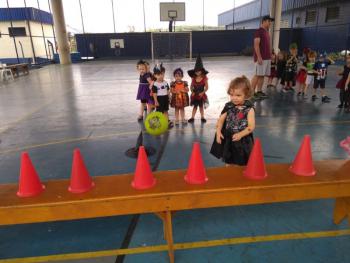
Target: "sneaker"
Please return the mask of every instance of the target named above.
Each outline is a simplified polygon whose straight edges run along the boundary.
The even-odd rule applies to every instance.
[[[344,107],[343,103],[342,103],[338,105],[337,108],[343,108]]]
[[[186,125],[188,121],[184,119],[183,121],[182,119],[182,124],[185,125]]]
[[[168,127],[169,129],[174,127],[174,123],[170,121],[168,121]]]
[[[258,97],[263,98],[267,98],[268,96],[268,95],[261,91],[257,92]]]
[[[139,122],[143,121],[143,116],[139,116],[137,119],[138,123]]]
[[[194,118],[190,118],[188,121],[188,123],[193,123],[194,122]]]
[[[299,93],[298,91],[297,96],[301,96],[305,93],[300,92]]]
[[[330,98],[326,96],[322,96],[322,100],[320,100],[324,103],[329,103],[331,99]]]
[[[204,123],[208,122],[207,121],[205,118],[201,118],[201,122]]]
[[[311,100],[312,98],[312,102],[313,101],[319,98],[315,95],[312,95]]]
[[[288,88],[284,87],[282,90],[283,93],[287,93],[289,91]]]
[[[253,97],[252,98],[254,101],[259,100],[262,98],[257,94],[259,93],[254,93]]]
[[[180,122],[179,120],[175,120],[175,126],[179,126]]]
[[[289,91],[294,93],[295,91],[293,87],[291,87],[290,86]]]

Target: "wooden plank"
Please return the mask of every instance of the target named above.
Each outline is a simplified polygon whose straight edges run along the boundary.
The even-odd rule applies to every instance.
[[[350,187],[349,164],[344,159],[314,162],[318,174],[314,177],[304,177],[296,176],[288,171],[289,164],[271,164],[267,165],[268,176],[265,180],[253,181],[242,176],[243,167],[223,167],[207,169],[208,183],[203,185],[189,185],[183,179],[186,170],[166,171],[156,172],[157,184],[154,188],[142,191],[133,189],[130,185],[133,174],[95,177],[96,186],[92,191],[82,194],[73,194],[67,191],[69,180],[58,180],[45,183],[46,189],[40,196],[31,198],[20,198],[16,196],[17,186],[13,184],[0,186],[0,225],[66,220],[131,214],[138,213],[151,213],[201,208],[254,204],[326,198],[350,197]]]

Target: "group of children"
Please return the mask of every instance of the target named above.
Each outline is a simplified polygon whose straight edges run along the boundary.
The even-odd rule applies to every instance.
[[[203,66],[201,57],[199,56],[196,61],[195,68],[188,71],[188,74],[191,78],[190,88],[187,82],[183,80],[184,74],[183,70],[180,68],[175,69],[173,73],[174,79],[169,85],[164,79],[165,69],[162,64],[157,64],[154,68],[152,74],[150,71],[150,67],[148,62],[141,60],[137,62],[137,69],[140,73],[137,100],[141,100],[140,109],[138,120],[143,121],[143,113],[146,106],[148,114],[149,113],[154,110],[161,112],[165,115],[168,120],[170,129],[173,125],[168,116],[169,105],[173,108],[175,108],[175,125],[179,125],[181,123],[185,124],[188,122],[193,123],[196,113],[199,107],[202,123],[206,122],[204,115],[204,109],[208,104],[208,98],[206,94],[208,87],[208,81],[207,74],[209,73]],[[184,108],[190,105],[193,106],[192,115],[188,121],[185,118],[185,113]],[[192,91],[189,98],[188,91]]]
[[[318,99],[317,90],[320,89],[321,99],[322,103],[328,103],[332,99],[325,93],[327,74],[328,66],[335,62],[325,54],[318,54],[306,47],[303,51],[303,56],[300,62],[298,58],[298,50],[296,44],[291,44],[289,48],[289,53],[282,51],[278,52],[278,54],[272,53],[271,66],[271,74],[268,78],[268,87],[272,86],[276,87],[279,83],[282,85],[282,92],[295,92],[293,87],[297,86],[298,88],[297,96],[307,100],[307,92],[310,86],[313,89],[311,98],[312,102]],[[300,66],[297,65],[301,62]]]
[[[201,121],[206,122],[204,115],[204,105],[209,101],[206,92],[208,88],[207,72],[203,66],[202,60],[198,56],[194,70],[187,71],[192,80],[189,90],[187,81],[183,81],[183,72],[181,68],[175,69],[173,73],[174,79],[169,86],[164,79],[165,69],[162,64],[156,66],[151,75],[148,62],[139,61],[137,67],[140,73],[140,81],[137,99],[141,101],[141,106],[139,120],[143,120],[143,111],[146,104],[149,112],[155,107],[157,111],[163,112],[168,117],[169,104],[175,108],[176,124],[179,124],[180,120],[185,124],[184,108],[193,105],[192,117],[187,122],[193,122],[198,106],[201,114]],[[246,165],[254,144],[253,132],[255,128],[255,113],[254,106],[250,99],[253,91],[248,77],[242,76],[232,80],[226,93],[230,96],[230,102],[226,103],[217,122],[214,140],[210,152],[214,156],[222,160],[228,165]],[[280,52],[274,63],[273,79],[268,81],[270,85],[277,84],[276,79],[284,85],[283,90],[290,91],[297,81],[299,85],[298,96],[306,97],[308,86],[313,85],[314,92],[311,99],[316,100],[316,90],[321,87],[322,102],[330,102],[324,91],[328,65],[334,62],[324,56],[319,56],[318,61],[316,52],[310,50],[305,53],[305,60],[297,73],[297,48],[291,45],[290,52],[286,60],[284,54]],[[350,88],[350,58],[349,56],[343,69],[339,74],[342,78],[337,85],[340,90],[340,97],[341,103],[338,108],[346,107],[349,112]],[[190,89],[191,93],[190,99],[188,95]]]

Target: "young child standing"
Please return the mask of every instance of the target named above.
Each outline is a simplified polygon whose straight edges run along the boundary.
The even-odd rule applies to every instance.
[[[208,100],[206,93],[208,89],[208,79],[206,76],[209,72],[204,69],[201,57],[199,56],[198,55],[196,62],[195,67],[193,70],[189,70],[188,73],[192,80],[190,90],[191,88],[191,101],[190,105],[193,106],[192,116],[191,117],[188,121],[189,123],[193,123],[197,110],[198,106],[200,111],[201,117],[201,122],[205,124],[206,120],[204,117],[204,105]]]
[[[136,100],[140,100],[141,104],[140,105],[140,110],[138,118],[137,117],[138,121],[142,121],[143,119],[143,113],[146,106],[147,104],[147,112],[151,112],[154,103],[152,98],[151,95],[150,85],[154,84],[153,83],[152,76],[150,72],[149,71],[149,63],[143,60],[141,60],[137,62],[137,71],[138,69],[140,75],[139,78],[139,85]]]
[[[334,61],[329,58],[327,58],[324,54],[320,54],[319,57],[318,61],[314,64],[314,69],[317,73],[314,79],[313,93],[312,100],[313,101],[317,100],[317,95],[316,95],[318,87],[320,87],[322,99],[321,99],[323,103],[328,103],[332,99],[328,97],[325,92],[325,84],[327,76],[327,72],[328,66],[334,63]]]
[[[350,90],[348,88],[347,90],[345,89],[346,85],[345,85],[349,75],[350,71],[350,56],[348,56],[346,60],[346,63],[342,71],[338,73],[342,77],[338,82],[336,86],[339,90],[339,93],[340,103],[338,106],[338,108],[349,108],[349,99],[350,93],[349,95]]]
[[[188,94],[189,90],[187,81],[183,81],[183,70],[180,68],[178,68],[174,70],[173,75],[174,75],[175,81],[171,82],[171,92],[172,96],[171,101],[171,107],[175,108],[175,125],[179,125],[180,121],[184,124],[188,123],[185,119],[185,113],[184,108],[188,106],[189,106],[189,99]],[[181,119],[179,121],[179,114]]]
[[[349,113],[350,111],[350,106],[349,108],[350,102],[350,73],[349,73],[346,81],[345,84],[344,91],[345,89],[345,104],[347,104],[348,108],[347,106],[346,112]]]
[[[297,45],[294,43],[290,45],[290,53],[288,56],[286,63],[284,79],[285,81],[285,87],[283,90],[284,92],[293,91],[294,91],[293,86],[295,86],[295,81],[297,70],[297,66],[298,62],[297,55],[298,50],[297,49]]]
[[[248,101],[251,91],[250,81],[244,76],[238,77],[232,80],[227,91],[230,97],[230,101],[225,106],[218,121],[216,132],[216,141],[212,144],[223,144],[222,160],[228,165],[232,164],[241,165],[246,165],[248,161],[254,143],[253,132],[255,128],[255,111],[252,103]]]
[[[167,119],[169,124],[170,129],[173,125],[172,121],[171,123],[168,116],[169,104],[169,99],[170,89],[168,84],[164,79],[165,69],[162,64],[155,66],[153,72],[154,76],[156,79],[153,84],[152,86],[152,90],[153,98],[155,103],[156,111],[161,112],[164,114]]]
[[[302,66],[302,69],[305,70],[306,74],[306,78],[303,86],[301,82],[299,88],[298,96],[302,96],[305,100],[307,97],[307,90],[310,85],[313,85],[314,79],[317,74],[317,70],[316,72],[314,69],[317,53],[314,51],[310,51],[309,53],[308,51],[307,57]]]
[[[271,65],[270,76],[268,76],[267,86],[268,88],[271,87],[275,88],[277,83],[276,78],[277,80],[277,59],[278,59],[276,54],[275,53],[273,49],[271,56]]]
[[[285,83],[284,79],[284,75],[286,63],[286,55],[284,51],[279,51],[278,55],[277,56],[277,80],[276,87],[279,84],[281,84],[283,87]]]

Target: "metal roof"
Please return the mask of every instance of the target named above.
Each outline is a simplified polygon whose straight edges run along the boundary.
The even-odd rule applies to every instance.
[[[10,20],[15,21],[19,21],[28,20],[37,22],[41,22],[47,24],[53,24],[53,19],[51,14],[45,11],[30,7],[26,8],[0,8],[0,22],[9,22]]]

